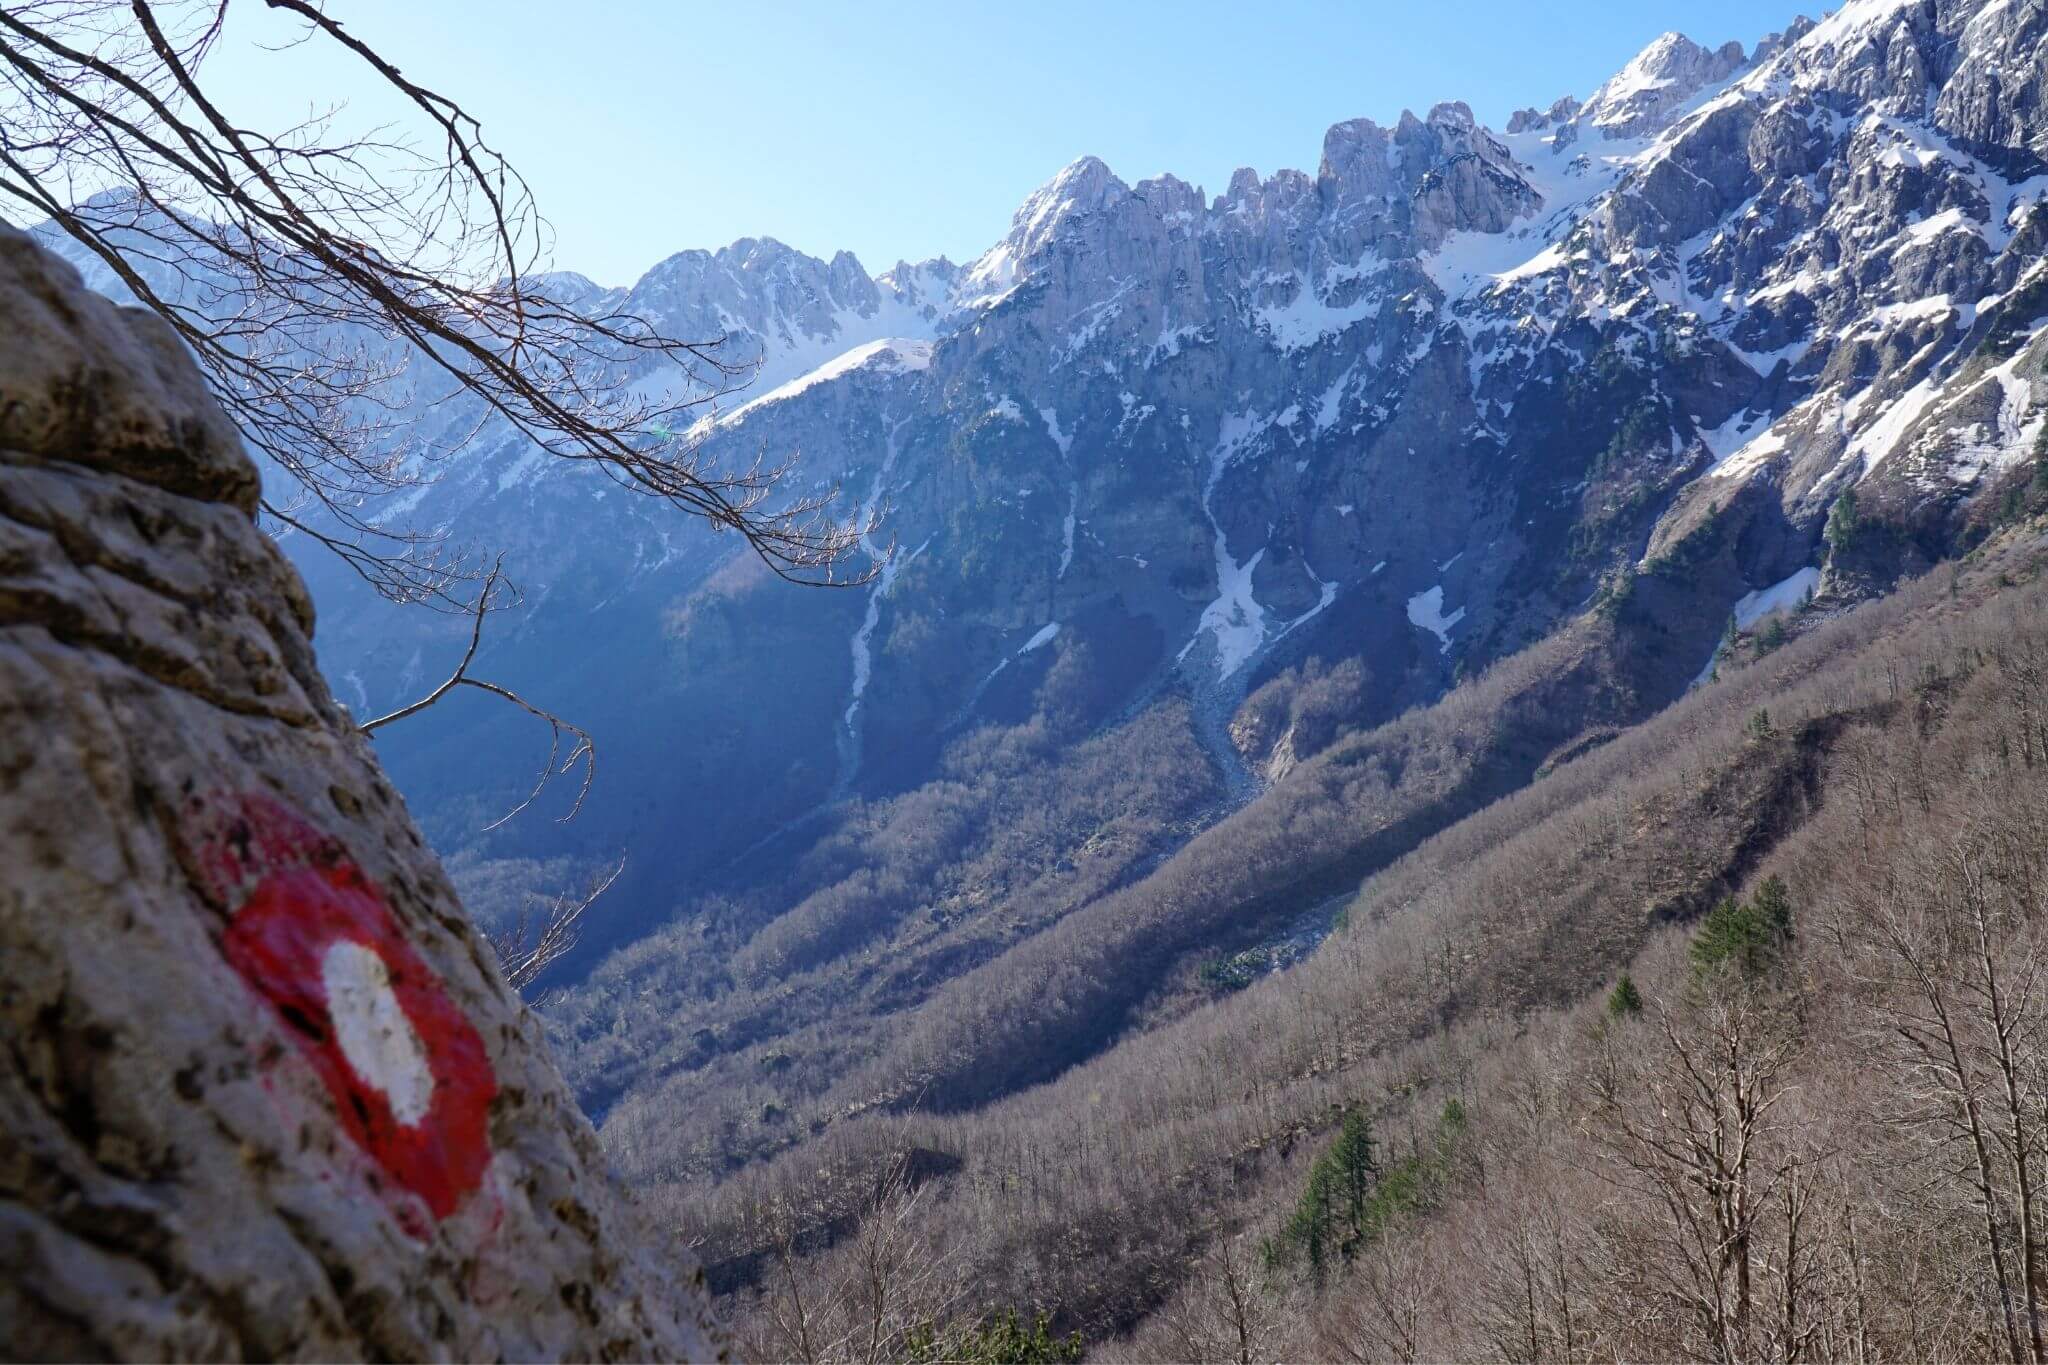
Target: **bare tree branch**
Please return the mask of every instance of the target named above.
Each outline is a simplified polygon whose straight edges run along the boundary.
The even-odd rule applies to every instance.
[[[597,876],[580,896],[565,894],[554,897],[536,923],[531,902],[523,906],[513,925],[490,938],[509,985],[522,992],[553,962],[571,950],[577,942],[579,922],[590,907],[623,874],[624,859],[607,871]]]
[[[617,483],[740,534],[779,576],[814,583],[866,582],[875,565],[847,566],[867,527],[830,516],[834,495],[783,495],[784,463],[717,468],[704,453],[699,412],[748,377],[719,350],[724,337],[684,340],[609,302],[571,299],[540,271],[550,238],[525,183],[456,101],[413,80],[313,0],[265,0],[265,11],[301,27],[286,46],[324,42],[360,62],[368,82],[396,93],[429,132],[416,143],[400,128],[345,134],[332,107],[284,130],[244,128],[211,94],[202,71],[228,20],[227,0],[20,0],[0,10],[0,198],[65,237],[125,291],[167,320],[187,344],[243,436],[295,482],[306,509],[269,504],[274,521],[337,552],[378,591],[397,600],[467,608],[464,567],[416,553],[431,537],[375,521],[380,498],[432,482],[435,463],[464,451],[485,422],[498,421],[551,457],[593,464]]]
[[[472,606],[472,630],[464,654],[451,675],[424,696],[396,710],[360,724],[359,729],[365,734],[428,709],[459,686],[473,687],[510,702],[548,723],[551,728],[551,750],[527,796],[500,818],[483,827],[487,831],[497,829],[530,806],[552,777],[566,773],[580,761],[584,766],[583,780],[570,810],[559,819],[565,823],[579,812],[594,779],[595,743],[587,731],[552,712],[532,704],[503,685],[469,676],[468,670],[479,648],[485,615],[492,610],[503,580],[501,558],[488,572]],[[557,767],[565,735],[574,740],[568,757]]]

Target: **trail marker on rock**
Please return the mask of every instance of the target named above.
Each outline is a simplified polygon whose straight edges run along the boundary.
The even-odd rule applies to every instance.
[[[226,793],[200,799],[190,807],[188,830],[201,889],[231,914],[221,947],[230,965],[272,1009],[332,1097],[343,1128],[399,1188],[420,1199],[435,1219],[447,1218],[480,1183],[489,1164],[488,1111],[497,1086],[482,1040],[433,972],[406,941],[385,897],[337,843],[279,800],[257,793]],[[413,1232],[425,1231],[401,1208],[399,1220]]]

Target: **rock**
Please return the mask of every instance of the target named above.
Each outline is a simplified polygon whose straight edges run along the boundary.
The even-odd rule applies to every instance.
[[[91,451],[97,464],[170,491],[253,511],[257,494],[256,472],[241,452],[240,437],[214,403],[169,325],[153,314],[69,309],[77,289],[68,266],[41,251],[24,233],[0,232],[0,313],[10,325],[3,346],[7,403],[0,405],[0,446],[25,456],[70,460],[72,452]]]
[[[1635,138],[1661,129],[1701,91],[1729,77],[1747,65],[1742,44],[1732,41],[1711,51],[1680,34],[1667,32],[1654,41],[1590,97],[1575,117],[1610,138]]]
[[[258,476],[185,354],[157,317],[112,306],[18,232],[0,232],[0,823],[0,1352],[14,1358],[709,1358],[721,1352],[695,1271],[646,1238],[547,1052],[539,1025],[507,985],[364,739],[334,702],[314,662],[311,609],[297,576],[253,519]]]
[[[2048,64],[2038,59],[2048,41],[2048,0],[2016,0],[2006,5],[1988,6],[1967,21],[1969,42],[1962,45],[1960,64],[1941,90],[1934,113],[1945,126],[1953,128],[1959,141],[2019,177],[2038,173],[2048,162]]]

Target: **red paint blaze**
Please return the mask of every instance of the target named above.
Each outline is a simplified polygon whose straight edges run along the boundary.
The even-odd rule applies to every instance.
[[[437,1219],[447,1217],[480,1183],[490,1160],[487,1111],[496,1093],[495,1077],[481,1038],[434,973],[406,941],[384,897],[334,840],[312,828],[298,814],[265,797],[245,794],[203,802],[194,812],[202,829],[196,860],[207,890],[224,902],[254,884],[231,918],[222,946],[228,962],[277,1011],[299,1049],[332,1094],[343,1128],[400,1187],[418,1196]],[[335,1036],[323,974],[324,958],[334,943],[350,939],[380,955],[396,998],[427,1053],[434,1088],[428,1112],[415,1124],[398,1123],[387,1094],[355,1073]]]

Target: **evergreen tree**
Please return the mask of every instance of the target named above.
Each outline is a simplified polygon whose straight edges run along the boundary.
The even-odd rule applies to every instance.
[[[1370,1119],[1359,1109],[1348,1111],[1336,1140],[1313,1163],[1306,1187],[1285,1229],[1285,1239],[1306,1254],[1312,1272],[1319,1276],[1334,1256],[1351,1257],[1370,1233],[1375,1220],[1374,1195],[1381,1169]]]
[[[1607,1011],[1610,1016],[1617,1019],[1639,1015],[1643,1008],[1643,999],[1630,974],[1623,973],[1607,998]]]
[[[1688,951],[1697,972],[1704,974],[1729,966],[1747,977],[1761,976],[1777,962],[1793,937],[1793,910],[1782,879],[1774,876],[1767,878],[1748,902],[1727,898],[1706,916]]]
[[[1855,490],[1851,488],[1844,491],[1833,504],[1824,529],[1824,539],[1833,553],[1843,553],[1854,543],[1860,524]]]
[[[1334,1242],[1334,1216],[1336,1209],[1331,1171],[1325,1158],[1318,1158],[1311,1170],[1308,1184],[1287,1227],[1288,1238],[1305,1252],[1313,1275],[1320,1279]]]
[[[1370,1119],[1360,1110],[1348,1110],[1336,1140],[1314,1162],[1304,1191],[1276,1239],[1265,1244],[1264,1254],[1269,1265],[1291,1263],[1296,1255],[1305,1255],[1312,1278],[1320,1282],[1333,1259],[1350,1260],[1388,1230],[1389,1223],[1406,1213],[1435,1206],[1455,1148],[1469,1123],[1463,1104],[1455,1097],[1445,1103],[1432,1140],[1418,1144],[1412,1154],[1387,1161],[1382,1158]]]
[[[1085,1347],[1077,1331],[1064,1338],[1053,1336],[1049,1315],[1040,1310],[1032,1327],[1026,1327],[1013,1307],[976,1326],[963,1330],[956,1327],[943,1329],[929,1321],[910,1331],[905,1344],[905,1358],[920,1365],[941,1361],[959,1365],[1063,1365],[1080,1360]]]
[[[1453,1097],[1445,1102],[1439,1121],[1439,1145],[1447,1151],[1454,1140],[1462,1136],[1469,1124],[1465,1106],[1460,1099]]]
[[[1366,1232],[1370,1197],[1379,1174],[1376,1146],[1370,1119],[1360,1110],[1352,1109],[1346,1115],[1339,1137],[1324,1159],[1329,1163],[1340,1215],[1349,1229],[1346,1244],[1347,1256]]]
[[[1768,941],[1780,946],[1789,943],[1793,936],[1793,912],[1788,892],[1782,878],[1772,874],[1761,883],[1751,902],[1752,910]]]

